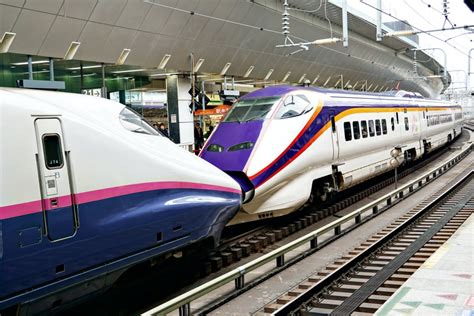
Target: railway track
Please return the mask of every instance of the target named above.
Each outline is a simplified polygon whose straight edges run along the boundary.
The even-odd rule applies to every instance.
[[[461,157],[469,154],[471,146],[469,146],[458,155],[441,164],[435,168],[414,179],[397,190],[388,193],[340,218],[337,215],[337,219],[313,231],[312,227],[308,233],[292,241],[286,241],[285,245],[260,255],[254,260],[243,264],[239,267],[222,274],[213,274],[213,279],[204,284],[199,285],[188,292],[182,294],[148,311],[142,315],[153,315],[167,313],[180,307],[180,315],[189,315],[191,311],[191,302],[194,307],[192,313],[207,314],[274,276],[278,275],[294,264],[300,261],[353,230],[359,224],[368,222],[375,216],[390,208],[413,192],[424,186],[422,182],[431,182],[433,178],[445,172],[447,165],[451,166],[456,161],[460,161]],[[211,299],[207,298],[203,300],[198,298],[225,285],[233,280],[235,281],[235,290],[218,296]],[[273,261],[277,266],[273,268],[267,267],[258,276],[254,275],[251,279],[245,282],[244,277],[262,265]],[[311,244],[309,250],[301,250],[299,255],[293,255],[285,261],[285,255],[292,250],[307,244]],[[301,293],[312,285],[310,281],[315,281],[316,277],[297,288],[296,292]],[[280,298],[280,303],[288,298]],[[334,235],[326,235],[332,231]],[[296,296],[296,293],[287,296]],[[354,219],[356,224],[351,224]],[[252,313],[256,311],[252,308]],[[321,239],[320,236],[326,236]]]
[[[439,192],[379,232],[347,254],[276,300],[263,308],[260,312],[278,315],[298,314],[303,315],[346,315],[356,312],[360,314],[374,314],[401,285],[455,232],[474,211],[474,170],[457,182],[449,184],[447,189]]]
[[[60,313],[79,315],[92,310],[107,310],[109,315],[120,313],[133,314],[154,302],[163,302],[189,289],[191,284],[203,283],[210,278],[215,278],[229,270],[241,261],[245,262],[256,256],[250,255],[262,252],[268,247],[274,248],[273,244],[293,235],[319,221],[334,214],[393,183],[393,177],[380,178],[369,186],[348,192],[348,196],[330,205],[326,205],[322,208],[317,208],[313,206],[307,206],[302,210],[281,220],[271,221],[271,224],[257,227],[251,227],[249,231],[231,235],[226,239],[218,250],[205,257],[193,257],[186,259],[171,260],[171,263],[164,267],[160,267],[159,271],[153,270],[146,270],[146,278],[151,285],[144,287],[144,282],[140,276],[131,275],[122,281],[122,285],[115,286],[105,297],[86,302],[80,306],[72,306],[73,310],[64,310]],[[446,147],[434,153],[427,159],[399,173],[399,179],[437,160],[451,148]],[[134,289],[139,287],[148,294],[140,295]],[[156,283],[169,284],[163,288],[156,288]],[[161,275],[174,276],[168,279]],[[177,277],[176,271],[182,271]]]
[[[369,185],[360,185],[343,193],[337,200],[330,203],[326,203],[321,206],[311,205],[306,205],[301,209],[293,214],[287,216],[272,224],[259,226],[237,236],[233,235],[223,240],[220,247],[209,256],[200,269],[202,278],[216,272],[253,254],[264,251],[267,247],[304,229],[309,226],[342,210],[375,193],[394,183],[394,177],[389,174],[384,174],[369,182]],[[448,151],[450,147],[445,147],[433,153],[426,159],[412,166],[405,168],[399,172],[398,178],[401,179],[414,172],[435,161],[442,155]]]

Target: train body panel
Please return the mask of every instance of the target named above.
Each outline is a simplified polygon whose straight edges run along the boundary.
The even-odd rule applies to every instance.
[[[133,113],[118,103],[92,97],[69,94],[10,89],[0,89],[1,128],[0,151],[0,281],[0,309],[27,300],[33,300],[55,291],[165,253],[211,238],[217,241],[224,226],[240,208],[241,189],[233,179],[215,167],[178,147],[155,131]]]
[[[241,187],[248,196],[240,213],[232,220],[231,224],[284,215],[296,210],[314,194],[324,199],[327,193],[343,190],[394,168],[391,150],[398,148],[401,152],[398,162],[418,160],[426,153],[449,142],[460,133],[462,122],[462,111],[460,106],[437,100],[425,100],[412,93],[398,92],[394,95],[345,92],[305,87],[275,86],[250,93],[240,99],[208,140],[201,156],[230,174],[225,164],[232,164],[236,154],[228,149],[237,144],[248,140],[233,136],[231,141],[224,144],[226,125],[240,122],[240,128],[246,129],[247,124],[261,124],[261,128],[254,130],[253,146],[245,148],[247,161],[240,161],[239,178],[247,184]],[[212,146],[220,146],[220,152],[208,152]]]

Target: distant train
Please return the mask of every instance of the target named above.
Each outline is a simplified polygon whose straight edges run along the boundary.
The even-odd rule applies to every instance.
[[[403,91],[375,94],[339,91],[308,87],[282,86],[273,86],[250,93],[239,99],[205,144],[201,156],[233,177],[241,186],[245,194],[243,208],[230,223],[234,224],[279,216],[295,211],[312,197],[324,200],[333,193],[341,191],[394,168],[399,163],[413,161],[436,148],[450,142],[461,133],[463,118],[461,107],[444,101],[424,99],[418,94]],[[391,157],[395,153],[400,153],[396,158]]]
[[[240,210],[242,190],[232,178],[205,161],[183,150],[161,135],[132,111],[121,104],[100,98],[64,93],[0,88],[0,310],[13,305],[34,301],[67,288],[69,297],[79,296],[108,284],[130,266],[156,256],[166,254],[189,245],[209,241],[212,248],[218,240],[225,225]],[[58,294],[50,302],[53,306],[63,298]],[[74,285],[78,292],[72,292]]]

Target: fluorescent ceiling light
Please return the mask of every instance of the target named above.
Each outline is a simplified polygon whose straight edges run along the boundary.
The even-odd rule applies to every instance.
[[[170,54],[165,54],[160,63],[158,67],[158,69],[165,69],[166,65],[168,62],[171,56]]]
[[[349,79],[344,86],[345,89],[348,85],[349,85],[350,81]]]
[[[372,82],[367,89],[367,86],[366,89],[367,91],[371,89],[370,88],[374,85],[373,84]]]
[[[123,70],[117,71],[113,71],[112,74],[118,74],[123,73],[138,72],[147,71],[147,69],[132,69],[128,70]]]
[[[72,41],[63,59],[68,60],[72,60],[74,57],[81,43],[80,42]]]
[[[254,66],[250,66],[244,75],[244,78],[250,77],[249,76],[253,70],[254,68]]]
[[[49,63],[49,60],[40,60],[36,61],[32,61],[32,64],[40,64]],[[28,65],[28,62],[19,62],[17,63],[13,63],[11,64],[17,66],[22,65]]]
[[[127,58],[131,51],[131,49],[125,48],[122,51],[115,64],[118,65],[123,65],[125,62]]]
[[[173,72],[169,73],[163,73],[153,74],[148,77],[163,77],[171,75],[178,75],[181,73],[177,72]]]
[[[231,63],[229,62],[227,63],[226,63],[222,70],[221,69],[220,75],[225,75],[227,71],[231,65]]]
[[[193,68],[193,72],[198,72],[200,68],[205,60],[206,59],[202,59],[202,58],[198,60],[196,64],[195,64]]]
[[[9,32],[5,32],[1,40],[0,41],[0,53],[7,53],[16,35],[16,33]]]
[[[286,81],[290,75],[291,73],[291,71],[290,71],[288,72],[287,72],[283,79],[282,80],[282,81]]]
[[[91,65],[89,66],[83,66],[82,69],[89,69],[100,68],[103,66],[101,65]],[[66,70],[79,70],[82,68],[80,67],[74,67],[70,68],[66,68]]]
[[[329,76],[323,85],[324,86],[326,86],[329,82],[331,78],[331,76]]]
[[[312,85],[315,85],[320,76],[321,75],[317,75],[315,79],[312,81]]]
[[[268,80],[272,73],[273,73],[274,69],[269,69],[269,70],[265,77],[264,78],[265,81]]]
[[[83,74],[82,77],[96,76],[98,74],[94,73],[90,73],[92,74]],[[70,76],[70,78],[78,78],[82,76],[80,75],[73,75],[75,76]]]
[[[299,80],[298,83],[302,83],[306,76],[306,73],[302,75]]]
[[[376,90],[379,86],[380,85],[376,85],[374,89],[373,88],[374,93]]]

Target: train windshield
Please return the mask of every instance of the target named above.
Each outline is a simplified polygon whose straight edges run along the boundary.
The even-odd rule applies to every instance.
[[[139,115],[131,109],[125,107],[120,113],[119,118],[121,123],[124,128],[128,130],[133,132],[151,135],[161,136],[161,134],[148,123]]]
[[[274,104],[281,98],[279,97],[266,97],[268,98],[263,98],[247,99],[241,100],[235,103],[224,120],[224,122],[245,122],[259,120],[264,120]]]

